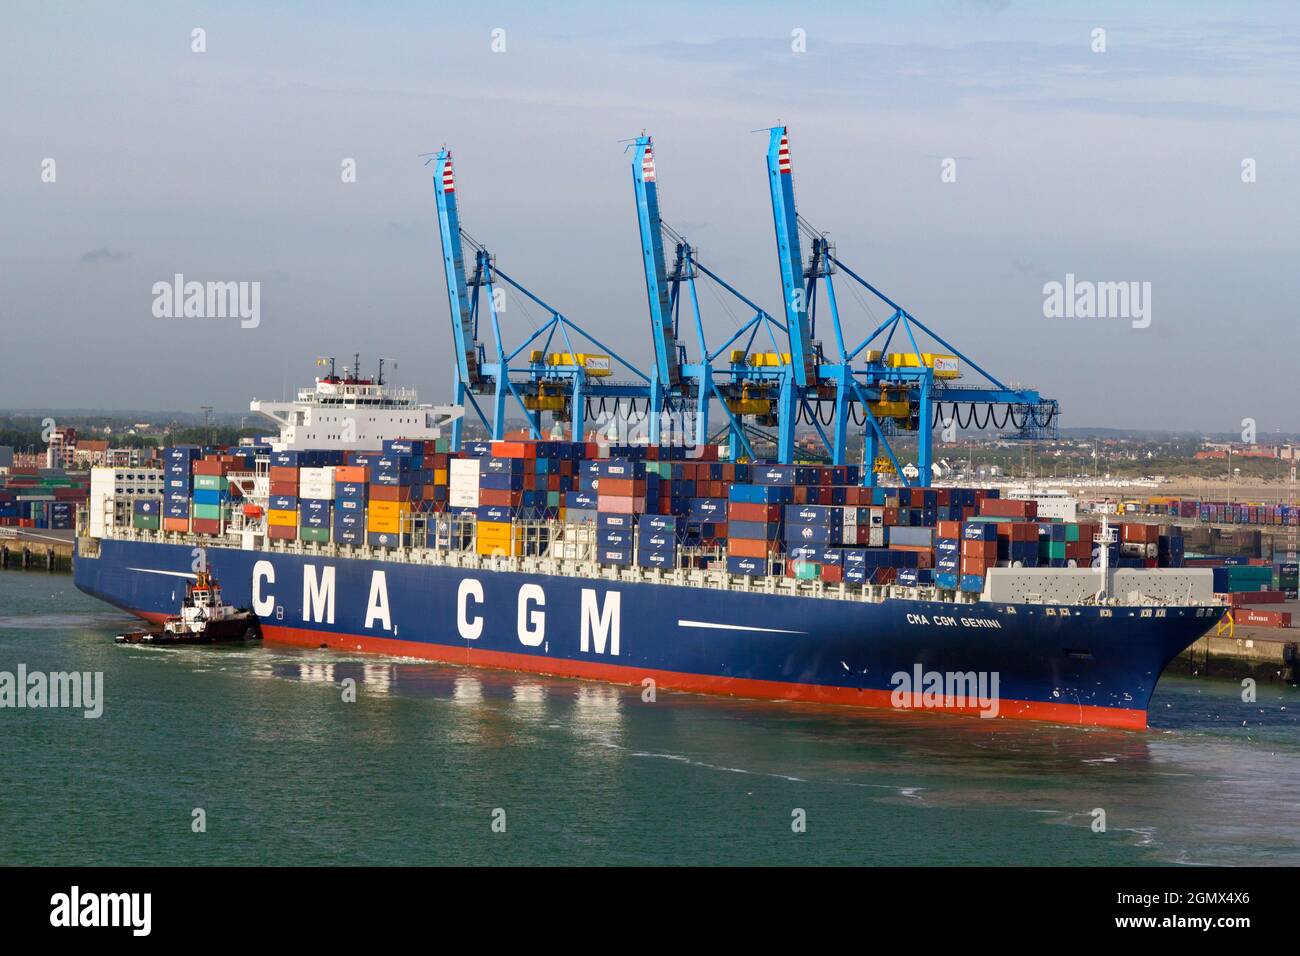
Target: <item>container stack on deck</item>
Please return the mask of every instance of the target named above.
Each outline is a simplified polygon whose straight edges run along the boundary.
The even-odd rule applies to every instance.
[[[545,555],[618,567],[709,567],[752,578],[779,576],[831,584],[932,584],[951,591],[980,592],[992,567],[1088,567],[1097,559],[1097,524],[1038,518],[1033,500],[1002,499],[996,490],[968,488],[867,488],[857,466],[747,464],[721,461],[715,445],[688,459],[684,448],[531,440],[468,443],[463,452],[451,454],[443,442],[392,441],[373,452],[303,451],[270,453],[266,529],[271,540],[391,548],[418,545],[475,550],[482,555]],[[248,518],[261,518],[262,502],[241,501],[232,474],[254,471],[252,451],[225,453],[180,447],[165,449],[166,494],[160,501],[162,530],[224,535],[235,506]],[[1112,567],[1166,567],[1182,565],[1184,545],[1176,531],[1126,522],[1108,555]]]

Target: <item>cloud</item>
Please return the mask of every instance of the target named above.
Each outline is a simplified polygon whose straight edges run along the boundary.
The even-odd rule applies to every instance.
[[[102,247],[85,252],[80,258],[81,263],[94,264],[118,264],[130,258],[131,253],[118,250],[113,250],[106,247]]]

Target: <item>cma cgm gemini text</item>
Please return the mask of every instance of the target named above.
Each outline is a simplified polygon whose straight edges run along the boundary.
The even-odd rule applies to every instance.
[[[289,403],[252,403],[282,429],[267,445],[221,451],[170,447],[157,471],[97,469],[78,533],[75,579],[78,588],[150,621],[172,616],[199,569],[219,577],[228,603],[253,609],[268,642],[375,652],[634,685],[652,679],[660,689],[882,708],[926,709],[1129,729],[1145,728],[1149,698],[1167,662],[1218,622],[1225,610],[1212,594],[1211,571],[1181,568],[1181,543],[1146,525],[1124,526],[1120,541],[1108,527],[1037,519],[1033,503],[970,488],[863,488],[855,468],[747,465],[716,460],[715,448],[688,459],[682,449],[539,441],[479,443],[453,455],[439,432],[460,410],[417,404],[415,396],[362,378],[330,375]],[[338,424],[352,415],[365,422],[362,434]]]

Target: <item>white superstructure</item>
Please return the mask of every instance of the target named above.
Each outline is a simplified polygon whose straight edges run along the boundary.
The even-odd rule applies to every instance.
[[[390,387],[379,380],[361,378],[345,370],[343,377],[333,374],[316,378],[314,386],[300,389],[296,400],[291,402],[251,401],[250,410],[280,425],[280,437],[269,442],[273,451],[377,448],[387,439],[425,440],[441,437],[443,428],[463,415],[462,407],[420,404],[414,389]]]

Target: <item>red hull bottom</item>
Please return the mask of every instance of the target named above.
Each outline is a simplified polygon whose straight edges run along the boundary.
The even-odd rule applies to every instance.
[[[710,676],[484,650],[368,636],[329,633],[262,622],[263,642],[294,646],[411,657],[445,663],[598,681],[636,687],[649,677],[659,689],[719,696],[838,705],[883,710],[980,716],[980,707],[947,704],[919,709],[894,706],[890,691]],[[1147,711],[1139,709],[1001,699],[997,717],[1091,727],[1134,730],[1147,729]],[[145,619],[160,618],[164,615],[142,614]]]

